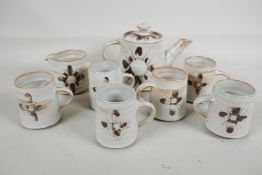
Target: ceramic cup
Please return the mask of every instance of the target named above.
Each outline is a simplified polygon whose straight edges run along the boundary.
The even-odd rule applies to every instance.
[[[208,129],[214,133],[221,136],[228,138],[239,138],[244,136],[248,134],[250,126],[253,111],[255,91],[255,88],[249,84],[242,81],[230,79],[228,80],[220,80],[215,84],[213,89],[212,94],[198,97],[193,104],[195,111],[205,117],[205,123]],[[199,105],[207,101],[208,105],[207,113],[203,112],[199,109]]]
[[[138,134],[138,128],[153,119],[155,115],[155,107],[151,103],[141,100],[137,100],[135,90],[131,87],[127,85],[123,84],[108,84],[99,88],[96,94],[97,107],[96,114],[96,138],[98,142],[106,147],[113,148],[122,148],[128,146],[133,143],[136,139]],[[138,121],[137,117],[137,109],[142,106],[146,106],[152,109],[151,114],[143,120]]]
[[[87,59],[86,52],[85,52],[81,50],[65,50],[57,53],[53,53],[47,56],[46,60],[49,64],[51,68],[51,72],[55,78],[57,86],[60,87],[64,87],[62,86],[69,88],[74,94],[75,95],[80,94],[88,90],[88,70],[87,70],[90,63]]]
[[[61,112],[63,108],[71,102],[73,96],[72,92],[68,89],[63,87],[59,88],[56,88],[54,78],[50,73],[41,71],[35,72],[30,72],[22,74],[15,79],[15,85],[16,95],[18,99],[19,104],[20,118],[21,123],[24,127],[32,129],[36,129],[45,128],[54,124],[58,122],[61,117]]]
[[[108,61],[98,61],[91,64],[89,68],[89,86],[90,92],[89,90],[90,96],[90,104],[91,108],[95,109],[96,108],[95,99],[95,94],[98,88],[103,85],[107,83],[114,84],[121,84],[125,78],[131,78],[132,80],[132,84],[131,82],[130,86],[133,86],[135,81],[134,82],[134,77],[130,74],[126,73],[122,73],[120,63],[110,60],[106,60]]]
[[[160,120],[167,121],[174,121],[182,119],[184,117],[186,109],[185,108],[187,89],[187,73],[183,70],[179,68],[173,67],[160,67],[153,70],[152,75],[152,82],[148,83],[141,84],[137,89],[138,99],[141,99],[141,92],[146,88],[152,87],[151,95],[149,99],[156,108],[156,116],[155,118]]]
[[[216,61],[208,57],[200,56],[193,56],[195,57],[190,57],[185,59],[184,69],[187,71],[188,75],[188,85],[187,90],[188,88],[187,95],[187,102],[191,103],[200,95],[205,95],[211,93],[214,82],[215,83],[217,76],[223,76],[226,78],[230,78],[228,77],[230,76],[223,72],[217,70],[216,65]]]

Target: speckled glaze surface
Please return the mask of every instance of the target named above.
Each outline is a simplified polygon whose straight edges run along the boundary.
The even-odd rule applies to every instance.
[[[59,88],[56,88],[54,78],[50,73],[38,71],[36,72],[30,72],[22,74],[15,79],[15,86],[16,96],[18,100],[18,104],[20,113],[20,120],[22,125],[27,128],[34,129],[38,129],[45,128],[52,125],[56,123],[60,120],[61,116],[61,109],[71,102],[73,96],[72,92],[68,89],[63,87]]]
[[[131,78],[133,82],[129,85],[133,86],[134,82],[134,78],[131,74],[123,73],[122,73],[121,69],[121,65],[117,62],[115,61],[107,60],[105,61],[98,61],[91,64],[89,68],[89,82],[90,106],[94,109],[96,109],[96,99],[95,95],[97,90],[101,86],[105,85],[106,84],[120,84],[122,83],[124,78]]]
[[[141,98],[141,93],[144,89],[152,87],[152,90],[150,96],[150,101],[156,108],[156,116],[155,118],[160,120],[167,121],[174,121],[182,119],[184,117],[186,109],[185,108],[186,99],[187,91],[187,73],[183,70],[179,68],[173,67],[160,67],[155,69],[152,73],[152,83],[145,83],[138,86],[137,91],[139,98]]]
[[[194,102],[194,107],[195,111],[201,114],[205,119],[205,123],[207,128],[211,131],[218,135],[228,138],[239,138],[244,136],[248,134],[253,113],[254,102],[255,92],[256,92],[255,88],[247,83],[237,80],[230,79],[226,80],[220,80],[215,84],[213,89],[212,94],[198,97]],[[208,107],[207,112],[202,112],[198,106],[203,103],[209,103]]]
[[[96,110],[96,138],[99,143],[106,147],[113,148],[121,148],[126,147],[133,143],[136,139],[138,134],[138,128],[143,125],[149,122],[154,119],[155,113],[155,107],[151,103],[141,100],[136,100],[136,94],[135,90],[131,87],[123,84],[108,84],[98,89],[96,96],[97,107]],[[149,116],[139,122],[137,118],[137,111],[140,106],[146,106],[151,108],[151,112]]]
[[[134,30],[124,33],[121,39],[115,40],[116,41],[111,41],[105,44],[102,52],[104,59],[107,59],[105,52],[106,48],[112,45],[119,45],[120,47],[119,60],[122,65],[123,71],[127,73],[131,73],[135,78],[135,82],[134,86],[136,87],[141,84],[145,82],[149,82],[151,78],[152,71],[157,67],[165,65],[172,65],[175,59],[192,41],[185,39],[181,39],[174,43],[170,48],[166,50],[162,48],[163,37],[161,33],[155,31],[151,31],[149,24],[143,23],[137,26],[138,30]]]
[[[230,76],[223,72],[217,70],[216,65],[216,61],[208,57],[200,56],[194,56],[185,59],[184,68],[187,71],[188,75],[187,97],[187,99],[188,103],[193,103],[194,101],[198,96],[210,94],[211,92],[217,76],[223,76],[226,78],[230,78],[228,77]]]
[[[65,50],[60,52],[49,54],[46,59],[50,66],[51,72],[55,78],[56,84],[59,87],[66,87],[70,89],[74,94],[75,95],[80,94],[88,90],[88,67],[90,63],[87,58],[86,52],[81,50]]]

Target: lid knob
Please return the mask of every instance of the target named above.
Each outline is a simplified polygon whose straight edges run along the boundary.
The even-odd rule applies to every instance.
[[[138,34],[142,36],[145,36],[150,35],[150,30],[151,26],[149,24],[145,23],[140,23],[142,24],[137,25],[138,30],[139,28]]]

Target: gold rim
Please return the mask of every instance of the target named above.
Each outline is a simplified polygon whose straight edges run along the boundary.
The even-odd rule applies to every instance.
[[[126,103],[130,101],[136,100],[137,99],[133,97],[136,97],[136,93],[134,89],[127,85],[123,84],[106,84],[104,85],[99,87],[99,88],[96,93],[96,98],[102,102],[104,103],[111,104],[121,104]],[[122,86],[126,87],[132,91],[133,95],[132,97],[126,100],[119,102],[112,102],[103,100],[99,95],[99,91],[103,88],[107,86],[111,87],[113,86],[117,87]]]
[[[121,66],[119,63],[120,62],[118,62],[114,60],[100,60],[102,61],[97,61],[90,64],[89,67],[90,71],[92,71],[94,73],[103,74],[107,73],[111,73],[115,71],[118,71],[116,70],[122,67]],[[102,72],[96,71],[92,69],[92,66],[98,63],[101,62],[99,63],[109,62],[116,63],[117,65],[117,69],[111,71],[107,72]]]
[[[183,81],[187,79],[187,72],[184,70],[180,68],[171,66],[166,66],[162,67],[159,67],[154,69],[152,73],[153,77],[159,80],[164,81],[172,82]],[[179,71],[184,73],[185,75],[183,79],[170,80],[166,79],[163,78],[155,74],[157,73],[154,71],[160,70],[162,69],[172,69],[168,72],[175,72]]]
[[[14,81],[14,85],[18,88],[27,89],[31,89],[43,87],[48,85],[52,83],[53,81],[54,83],[54,78],[52,74],[48,72],[44,71],[31,71],[33,72],[29,72],[23,73],[16,77]],[[51,77],[49,81],[46,82],[37,86],[30,87],[26,87],[19,85],[17,81],[22,77],[25,76],[32,74],[36,74],[34,73],[42,73],[47,74]]]
[[[233,79],[227,79],[225,80],[220,80],[215,83],[214,88],[219,92],[226,95],[230,96],[245,97],[252,97],[256,94],[256,90],[255,87],[248,83],[241,80]],[[250,87],[253,91],[253,93],[249,95],[236,95],[227,93],[218,88],[217,85],[220,81],[221,82],[223,81],[232,81],[245,84],[246,85]]]
[[[192,67],[199,68],[215,68],[216,66],[216,61],[213,59],[209,57],[203,56],[191,56],[193,57],[189,57],[185,59],[185,63]],[[193,64],[188,61],[195,58],[197,58],[197,57],[206,59],[214,63],[214,66],[198,66]]]
[[[75,62],[80,61],[86,59],[86,57],[87,55],[85,51],[81,50],[65,50],[55,53],[49,54],[47,57],[47,59],[52,59],[59,62]],[[83,55],[81,56],[80,57],[76,59],[62,60],[58,59],[53,57],[53,55],[57,55],[62,54],[67,52],[70,53],[80,53]],[[50,57],[52,58],[49,58]]]

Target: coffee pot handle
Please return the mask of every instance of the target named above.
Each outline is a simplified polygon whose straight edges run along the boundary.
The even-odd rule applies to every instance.
[[[108,60],[108,58],[105,53],[106,49],[110,46],[115,45],[119,45],[120,47],[120,41],[118,38],[117,40],[106,42],[108,43],[105,43],[102,49],[102,54],[103,60]]]
[[[210,102],[214,102],[213,96],[211,94],[209,95],[204,95],[199,97],[195,99],[193,105],[195,112],[199,114],[205,118],[207,118],[207,116],[206,112],[204,112],[199,109],[199,105],[204,104],[202,103],[207,103],[209,104]]]

